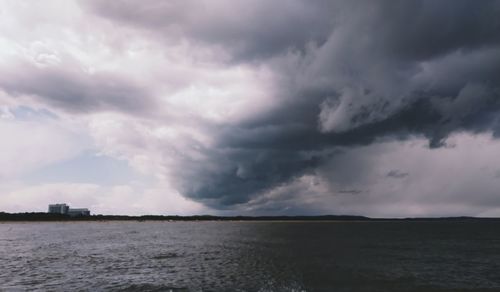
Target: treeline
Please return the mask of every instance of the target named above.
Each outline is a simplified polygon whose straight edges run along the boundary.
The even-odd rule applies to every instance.
[[[110,220],[121,221],[322,221],[345,220],[370,220],[368,217],[343,215],[338,216],[334,215],[316,216],[220,216],[204,215],[186,216],[164,215],[148,215],[138,216],[116,215],[107,215],[73,216],[62,214],[57,214],[37,212],[29,213],[10,213],[0,212],[0,221],[106,221]]]
[[[401,219],[387,218],[371,218],[362,216],[342,215],[306,216],[219,216],[205,215],[185,216],[163,215],[145,215],[141,216],[111,215],[69,216],[69,215],[38,212],[26,213],[10,213],[0,212],[0,221],[479,221],[500,221],[500,218],[455,217],[414,218],[405,218]]]

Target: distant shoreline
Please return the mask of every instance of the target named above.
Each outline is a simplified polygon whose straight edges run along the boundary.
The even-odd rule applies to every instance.
[[[363,216],[345,215],[298,216],[220,216],[202,215],[186,216],[164,215],[145,215],[139,216],[117,215],[96,215],[72,217],[64,214],[52,214],[39,212],[27,213],[10,213],[0,212],[0,222],[52,222],[95,221],[162,221],[183,222],[216,221],[223,221],[236,222],[240,221],[255,222],[328,222],[341,221],[364,222],[401,221],[494,221],[500,221],[500,218],[470,217],[465,216],[455,217],[427,217],[405,218],[371,218]]]

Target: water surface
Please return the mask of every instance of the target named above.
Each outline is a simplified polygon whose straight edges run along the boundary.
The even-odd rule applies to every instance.
[[[55,223],[0,223],[0,291],[47,290],[52,291],[500,291],[500,222],[59,222]]]

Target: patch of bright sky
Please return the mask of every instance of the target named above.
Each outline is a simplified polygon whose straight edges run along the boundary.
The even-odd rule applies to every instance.
[[[9,111],[13,116],[16,120],[26,121],[27,120],[54,119],[54,120],[58,119],[58,116],[54,113],[46,109],[35,109],[30,107],[24,106],[17,106],[19,107],[10,108]]]
[[[89,150],[76,157],[55,163],[36,170],[26,175],[24,181],[29,184],[48,183],[90,183],[104,186],[108,186],[124,184],[132,185],[140,187],[153,183],[152,178],[142,175],[129,166],[126,161],[117,159],[94,152],[96,151]]]

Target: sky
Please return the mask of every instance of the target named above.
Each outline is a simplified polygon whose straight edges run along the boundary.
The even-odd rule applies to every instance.
[[[22,1],[0,0],[0,212],[46,211],[48,203],[66,202],[74,207],[86,207],[96,214],[139,214],[290,215],[348,214],[378,217],[453,216],[500,216],[500,29],[500,2],[451,0],[435,1],[235,0],[73,0]]]

